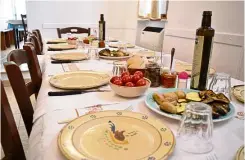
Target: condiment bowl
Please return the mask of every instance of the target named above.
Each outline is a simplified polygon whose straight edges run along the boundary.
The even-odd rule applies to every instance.
[[[136,97],[138,97],[144,94],[150,86],[151,85],[151,81],[149,79],[145,78],[144,79],[146,80],[146,84],[145,86],[133,87],[121,86],[114,84],[110,82],[109,83],[112,90],[117,94],[123,97],[131,98]]]

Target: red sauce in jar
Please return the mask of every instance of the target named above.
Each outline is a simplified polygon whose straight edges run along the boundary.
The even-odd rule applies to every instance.
[[[166,72],[164,73],[162,73],[161,78],[161,82],[164,88],[175,88],[176,84],[176,80],[177,76],[176,73],[171,73],[171,74]]]

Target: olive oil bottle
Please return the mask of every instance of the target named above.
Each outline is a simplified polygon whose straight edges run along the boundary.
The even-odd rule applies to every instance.
[[[105,23],[106,23],[104,19],[104,15],[102,14],[100,14],[99,29],[99,41],[104,41],[105,39]]]
[[[213,39],[215,31],[211,26],[211,20],[212,12],[210,11],[204,11],[203,14],[202,22],[202,26],[196,30],[196,35],[194,52],[193,59],[192,67],[191,84],[190,88],[193,89],[201,90],[205,90],[207,86],[208,80],[209,65],[210,59],[212,52]]]

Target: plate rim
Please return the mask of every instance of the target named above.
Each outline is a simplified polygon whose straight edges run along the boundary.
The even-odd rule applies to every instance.
[[[181,117],[183,116],[179,115],[175,114],[176,115],[171,114],[161,111],[158,110],[153,107],[152,108],[150,104],[149,104],[147,100],[149,96],[156,92],[159,92],[159,89],[156,91],[151,92],[146,95],[144,100],[145,104],[147,107],[148,108],[156,113],[168,118],[169,118],[181,121]],[[230,116],[222,118],[223,119],[213,119],[213,123],[225,121],[231,119],[233,117],[234,117],[235,112],[235,108],[231,102],[229,104],[230,109],[231,107],[230,113],[231,111]],[[199,90],[187,89],[183,89],[173,88],[169,89],[171,88],[161,88],[160,90],[166,89],[169,90],[190,90],[195,92],[199,92]]]
[[[236,95],[234,91],[236,87],[243,87],[244,89],[245,85],[236,85],[231,88],[231,89],[234,96],[237,100],[243,103],[244,103],[244,97],[237,96],[237,93]]]
[[[173,141],[171,149],[162,157],[161,158],[161,159],[163,158],[165,159],[169,157],[173,153],[176,146],[176,138],[172,130],[164,123],[160,121],[159,120],[159,119],[152,117],[154,116],[149,116],[140,112],[136,112],[121,110],[106,110],[104,111],[97,112],[95,113],[85,114],[74,119],[63,127],[60,131],[58,136],[57,141],[58,147],[59,149],[65,157],[69,159],[71,158],[64,150],[61,146],[62,146],[61,142],[61,138],[62,134],[63,133],[65,128],[69,125],[75,121],[79,119],[90,115],[91,116],[95,114],[112,113],[114,112],[114,114],[119,112],[123,112],[124,113],[138,115],[145,116],[155,123],[155,125],[158,125],[165,126],[161,128],[165,128],[169,130],[173,138],[172,141]],[[87,157],[83,156],[86,157],[83,159],[82,157],[82,160],[88,160]],[[145,160],[146,157],[142,159],[140,160]],[[156,127],[155,129],[159,132],[159,131]],[[152,159],[155,160],[160,160],[160,159]],[[120,116],[118,114],[114,116]],[[160,133],[161,137],[163,136]],[[71,160],[75,160],[77,159],[73,159]],[[150,125],[152,123],[151,121]],[[110,116],[112,115],[107,115]],[[138,117],[137,119],[139,119]],[[147,123],[149,123],[148,121]],[[154,156],[153,158],[155,158]]]
[[[49,84],[54,87],[56,88],[69,90],[74,89],[85,89],[98,87],[106,84],[109,83],[110,77],[110,75],[109,74],[105,72],[95,71],[84,70],[80,70],[78,71],[73,71],[61,73],[57,74],[53,76],[49,79]],[[80,74],[79,73],[83,74],[81,73],[86,73],[101,74],[105,76],[106,76],[105,80],[101,83],[97,85],[88,86],[78,87],[62,87],[52,82],[55,77],[70,74],[78,74],[76,73]]]
[[[244,152],[244,145],[243,145],[240,147],[239,148],[236,153],[236,159],[234,160],[241,160],[239,158],[242,152],[243,150]]]

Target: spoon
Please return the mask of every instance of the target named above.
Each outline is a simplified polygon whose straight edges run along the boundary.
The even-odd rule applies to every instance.
[[[171,53],[171,58],[170,69],[170,73],[172,73],[172,65],[175,51],[175,48],[172,48]]]

